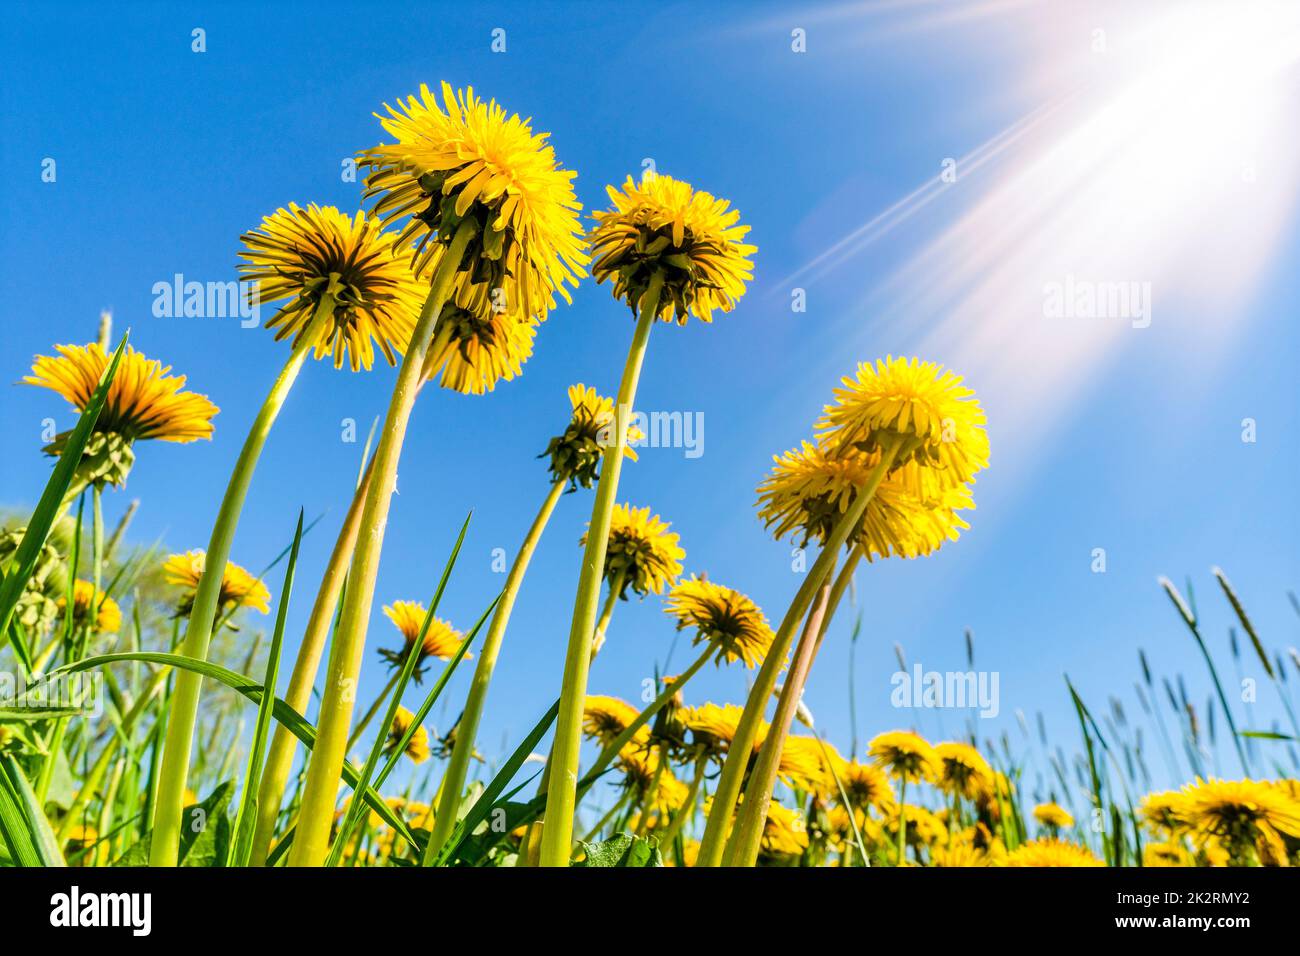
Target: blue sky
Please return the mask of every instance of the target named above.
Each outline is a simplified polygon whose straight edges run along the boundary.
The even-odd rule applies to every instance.
[[[1013,712],[1044,713],[1050,734],[1072,752],[1078,735],[1061,675],[1067,672],[1098,711],[1115,694],[1133,716],[1138,646],[1161,673],[1182,672],[1198,710],[1211,690],[1194,648],[1155,580],[1192,576],[1208,642],[1226,671],[1230,612],[1208,571],[1216,563],[1232,578],[1270,649],[1300,642],[1286,590],[1297,586],[1297,308],[1296,147],[1265,111],[1248,131],[1259,145],[1230,190],[1197,161],[1246,140],[1236,127],[1213,139],[1215,117],[1240,121],[1231,103],[1202,117],[1182,159],[1141,152],[1106,126],[1147,57],[1118,5],[971,7],[960,17],[947,4],[801,6],[657,4],[614,12],[601,4],[359,5],[316,3],[265,9],[259,4],[17,7],[0,28],[5,126],[0,148],[6,382],[55,343],[91,341],[102,307],[147,355],[165,360],[220,406],[215,442],[141,447],[127,490],[109,495],[108,521],[140,497],[133,535],[181,550],[203,546],[243,434],[288,349],[230,319],[155,319],[152,286],[179,273],[198,281],[232,279],[240,234],[290,200],[358,208],[361,186],[341,180],[341,161],[382,138],[372,111],[427,84],[471,85],[547,130],[587,209],[605,207],[604,186],[641,172],[643,161],[734,201],[758,246],[755,282],[735,312],[714,322],[655,328],[637,406],[704,414],[704,455],[652,448],[624,472],[619,499],[649,506],[681,533],[688,568],[748,592],[777,620],[797,586],[788,544],[773,542],[753,515],[753,490],[776,454],[804,439],[835,384],[861,360],[914,351],[964,372],[988,409],[994,459],[978,483],[971,530],[927,560],[879,563],[859,573],[858,719],[860,737],[903,725],[938,734],[937,716],[890,706],[895,641],[928,670],[965,669],[962,631],[973,630],[976,668],[999,672],[1001,716],[978,725],[981,739],[1008,730],[1023,751]],[[426,600],[464,513],[475,510],[464,554],[442,611],[467,628],[501,585],[491,551],[513,552],[547,489],[542,449],[567,420],[566,386],[579,380],[613,392],[633,325],[627,310],[589,280],[542,328],[523,376],[483,398],[426,390],[406,442],[368,643],[363,701],[386,674],[374,649],[396,641],[378,606],[396,599]],[[259,569],[286,544],[298,508],[326,517],[306,542],[290,625],[301,627],[355,476],[366,429],[386,405],[394,370],[354,374],[315,362],[300,377],[256,474],[232,557]],[[511,748],[557,694],[589,492],[564,497],[538,552],[515,611],[479,743],[492,756]],[[42,418],[68,427],[74,416],[52,393],[14,385],[0,390],[1,505],[31,505],[50,469],[38,452]],[[634,700],[673,640],[660,600],[620,604],[589,689]],[[1150,327],[1112,318],[1055,323],[1042,310],[1043,282],[1071,276],[1152,283]],[[843,751],[849,744],[846,674],[851,611],[844,609],[813,673],[806,698],[821,727]],[[735,668],[700,675],[686,697],[741,702],[746,676]],[[1047,106],[1051,115],[1002,149],[980,151],[991,141]],[[1295,116],[1296,75],[1291,62],[1267,81]],[[911,194],[914,200],[826,260],[818,257]],[[1271,688],[1261,687],[1254,727],[1285,719]],[[459,674],[433,723],[446,730],[468,683]],[[1134,180],[1106,165],[1117,154],[1127,172],[1154,156],[1155,175]],[[57,160],[57,182],[41,182],[44,158]],[[341,441],[344,419],[357,421],[358,443]],[[206,30],[206,53],[191,52],[193,28]],[[957,158],[955,183],[939,179],[945,158]],[[505,29],[506,52],[492,53],[492,29]],[[807,311],[791,311],[793,288],[805,289]],[[1106,549],[1106,573],[1093,573],[1094,548]],[[1256,420],[1257,441],[1242,442],[1244,418]],[[1163,764],[1151,743],[1147,762],[1160,781]],[[806,53],[792,51],[794,29],[805,30]],[[1110,31],[1104,55],[1096,51],[1096,28]],[[965,715],[939,715],[951,735]],[[1219,736],[1223,771],[1237,769]]]

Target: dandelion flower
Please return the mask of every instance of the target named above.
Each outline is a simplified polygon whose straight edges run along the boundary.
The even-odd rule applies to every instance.
[[[806,441],[799,447],[774,458],[774,468],[758,487],[758,515],[778,539],[790,536],[801,546],[829,539],[839,519],[848,512],[879,461],[879,454],[871,455],[851,449],[832,456],[823,446]],[[968,486],[946,486],[913,462],[891,471],[877,487],[856,529],[850,531],[847,541],[860,547],[867,560],[891,557],[913,558],[928,555],[969,527],[957,511],[975,508]]]
[[[1186,848],[1177,843],[1169,842],[1154,842],[1146,844],[1143,848],[1143,866],[1148,867],[1190,867],[1195,865],[1193,858]]]
[[[642,796],[646,810],[658,810],[670,812],[679,808],[686,802],[689,787],[674,777],[671,770],[656,751],[639,750],[628,747],[618,756],[618,766],[624,775],[624,784]]]
[[[546,310],[555,306],[555,293],[569,300],[567,287],[586,274],[579,218],[581,207],[571,185],[576,173],[560,168],[546,133],[534,133],[528,121],[507,113],[499,104],[478,99],[471,87],[459,93],[443,82],[441,104],[427,86],[379,118],[384,129],[397,142],[381,144],[360,154],[361,165],[371,170],[366,180],[366,198],[379,197],[373,211],[385,224],[409,216],[398,238],[399,246],[415,245],[414,272],[422,276],[465,218],[474,219],[478,232],[470,279],[484,290],[502,289],[507,302],[525,316],[544,318]]]
[[[116,633],[121,627],[121,612],[116,602],[102,592],[96,592],[93,582],[79,579],[74,582],[73,607],[73,619],[76,624],[83,625],[90,619],[91,609],[95,607],[94,628],[103,633]],[[58,600],[61,609],[66,607],[66,596]]]
[[[935,782],[939,787],[947,792],[969,799],[975,799],[977,795],[990,789],[993,784],[993,770],[974,747],[960,742],[944,742],[933,747],[939,766],[939,774]]]
[[[671,589],[665,611],[676,618],[678,630],[689,627],[697,629],[694,642],[713,642],[718,648],[718,662],[740,660],[751,669],[761,662],[773,640],[773,632],[761,610],[753,601],[739,591],[693,576],[689,580],[681,581]]]
[[[809,846],[807,829],[803,816],[797,811],[790,809],[772,800],[769,804],[762,837],[761,850],[764,855],[779,857],[800,857]]]
[[[965,867],[991,867],[994,861],[986,851],[966,842],[955,842],[948,846],[936,847],[932,849],[929,862],[931,866],[943,868]]]
[[[935,749],[919,735],[905,731],[891,731],[878,735],[869,742],[868,752],[877,765],[894,776],[910,782],[932,781],[938,778],[941,772]]]
[[[331,355],[336,368],[342,368],[346,356],[352,370],[371,369],[376,345],[390,365],[396,365],[396,354],[406,350],[422,303],[422,288],[395,249],[394,237],[383,232],[378,222],[359,212],[352,217],[331,206],[302,208],[293,203],[264,218],[259,228],[242,235],[241,270],[245,281],[257,282],[260,301],[288,300],[265,325],[276,330],[276,341],[292,336],[294,346],[307,334],[324,295],[331,297],[332,309],[313,342],[315,358]]]
[[[1138,809],[1138,814],[1152,833],[1176,834],[1186,830],[1187,824],[1184,811],[1185,800],[1183,795],[1177,791],[1165,791],[1148,794],[1144,797]]]
[[[864,764],[853,760],[840,762],[836,767],[836,773],[852,806],[864,809],[871,806],[886,807],[893,803],[892,792],[885,772],[874,764]]]
[[[1251,780],[1232,781],[1204,780],[1199,779],[1183,788],[1182,813],[1195,839],[1204,842],[1211,837],[1221,841],[1236,862],[1245,862],[1252,850],[1261,864],[1286,865],[1287,859],[1284,837],[1300,838],[1300,803],[1268,783]]]
[[[440,375],[441,387],[464,393],[480,395],[493,390],[499,381],[510,381],[522,373],[522,367],[532,353],[538,320],[511,310],[483,307],[473,302],[474,295],[463,287],[444,305],[438,324],[441,333],[430,348],[425,365],[431,378]]]
[[[821,438],[834,453],[855,449],[871,454],[880,450],[882,437],[903,443],[896,464],[913,460],[940,473],[949,487],[969,483],[976,473],[988,465],[989,450],[984,413],[972,390],[962,384],[961,377],[935,363],[889,357],[874,364],[860,363],[855,377],[846,377],[818,425]]]
[[[611,427],[615,418],[613,400],[598,393],[594,388],[578,383],[569,387],[568,395],[572,408],[571,419],[563,434],[552,437],[543,455],[550,458],[550,470],[553,480],[569,482],[571,486],[590,488],[596,478],[604,451],[613,441]],[[637,461],[637,454],[631,443],[645,437],[637,426],[627,426],[627,443],[624,447],[624,456],[633,461]]]
[[[395,666],[400,666],[420,638],[420,632],[427,614],[426,608],[420,602],[396,601],[391,605],[384,606],[383,612],[397,628],[405,644],[398,652],[382,648],[379,653]],[[464,639],[463,634],[446,621],[435,616],[431,621],[418,650],[418,658],[420,663],[431,657],[446,661],[455,655]]]
[[[1035,806],[1033,813],[1034,818],[1043,826],[1055,831],[1061,829],[1068,828],[1074,825],[1074,820],[1071,814],[1053,801]]]
[[[656,317],[685,325],[689,314],[710,323],[714,309],[730,313],[752,278],[751,256],[757,248],[742,242],[750,228],[737,224],[740,214],[728,202],[666,175],[652,174],[636,182],[629,176],[621,190],[606,187],[615,208],[593,213],[596,224],[590,236],[594,264],[591,271],[599,283],[612,278],[614,295],[636,311],[655,275],[662,276],[663,286]]]
[[[721,705],[706,703],[700,706],[684,708],[678,717],[692,735],[692,743],[703,754],[713,757],[718,757],[725,753],[735,734],[742,712],[741,706],[731,704]]]
[[[651,515],[649,507],[637,509],[627,503],[613,508],[605,564],[605,576],[622,599],[629,588],[642,596],[651,593],[660,594],[675,581],[682,572],[681,560],[685,558],[685,551],[678,546],[679,535],[669,531],[670,525],[657,515]],[[580,543],[585,544],[588,537],[584,534]]]
[[[226,562],[217,603],[223,617],[239,607],[249,607],[265,614],[269,613],[270,592],[263,583],[242,567],[232,562]],[[206,564],[206,556],[204,550],[192,550],[184,554],[172,554],[163,565],[164,579],[170,584],[180,587],[183,592],[176,616],[189,616],[196,592]]]
[[[212,419],[219,410],[206,396],[183,390],[187,377],[169,375],[171,368],[126,346],[78,469],[82,483],[123,485],[134,462],[133,442],[150,439],[181,443],[211,438],[213,431]],[[24,383],[54,390],[82,413],[88,405],[111,358],[97,342],[85,346],[55,345],[58,356],[37,356]],[[61,455],[71,431],[64,431],[43,449],[48,455]]]
[[[397,747],[414,722],[415,714],[403,707],[398,707],[388,733],[386,747],[390,752]],[[417,765],[429,759],[430,753],[428,731],[424,726],[419,725],[405,747],[403,752]]]
[[[1101,867],[1105,864],[1093,855],[1091,851],[1079,845],[1053,838],[1044,838],[1025,843],[1009,853],[1004,862],[1005,867]]]
[[[630,704],[618,698],[599,695],[588,695],[585,699],[583,721],[583,733],[599,741],[602,746],[608,746],[634,722],[640,712]],[[636,739],[644,739],[646,734],[643,726]]]

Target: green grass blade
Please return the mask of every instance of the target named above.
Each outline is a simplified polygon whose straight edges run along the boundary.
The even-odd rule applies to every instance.
[[[441,866],[454,859],[456,851],[463,842],[489,814],[497,799],[556,719],[560,703],[558,698],[512,754],[462,820],[458,823],[442,849],[435,858],[429,861],[424,861],[424,865]]]
[[[245,776],[243,789],[233,831],[230,863],[236,866],[246,866],[250,857],[253,831],[259,809],[257,801],[267,737],[271,726],[274,694],[266,692],[259,703],[257,718]],[[303,531],[303,511],[300,510],[282,588],[276,620],[266,666],[263,687],[274,689],[278,684],[278,673],[285,625]],[[279,808],[273,808],[268,812],[276,812]]]
[[[10,858],[20,866],[35,867],[62,867],[66,865],[57,841],[29,783],[14,756],[10,754],[0,754],[0,836],[8,850]]]

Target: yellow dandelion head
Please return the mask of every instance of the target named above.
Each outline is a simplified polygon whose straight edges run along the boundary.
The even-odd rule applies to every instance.
[[[905,779],[910,782],[932,781],[938,778],[940,771],[938,759],[933,747],[919,735],[906,731],[890,731],[878,735],[871,740],[868,746],[868,752],[876,764],[894,776]]]
[[[1034,818],[1043,826],[1053,830],[1057,830],[1074,826],[1074,819],[1070,813],[1053,801],[1035,806],[1033,813]]]
[[[614,443],[615,412],[613,400],[598,393],[594,388],[578,383],[569,387],[568,395],[572,409],[570,421],[563,434],[552,437],[543,455],[550,458],[550,470],[553,480],[567,480],[573,488],[579,485],[587,489],[596,481],[604,450]],[[626,426],[627,443],[624,447],[624,457],[633,461],[637,461],[637,453],[630,443],[642,440],[645,436],[634,423]]]
[[[879,767],[873,764],[866,764],[851,760],[837,763],[835,769],[850,804],[856,807],[865,809],[870,806],[885,807],[892,805],[893,801],[892,790],[885,772]]]
[[[1282,837],[1300,838],[1300,804],[1287,793],[1267,782],[1247,779],[1237,781],[1197,780],[1183,787],[1180,815],[1200,843],[1212,838],[1220,841],[1233,856],[1239,858],[1253,848],[1259,854],[1262,864],[1279,858],[1287,860]]]
[[[936,472],[948,488],[969,483],[988,464],[989,450],[985,415],[972,390],[963,385],[961,377],[935,363],[889,357],[874,364],[860,362],[855,376],[843,378],[843,388],[835,390],[835,402],[827,407],[817,428],[831,455],[854,449],[873,455],[882,448],[882,442],[896,442],[900,447],[897,463],[915,461]]]
[[[800,812],[788,808],[773,800],[769,805],[760,846],[761,853],[778,857],[801,856],[808,847],[809,841],[805,819]]]
[[[836,455],[829,454],[824,446],[805,441],[799,447],[774,458],[773,469],[758,487],[758,514],[777,539],[789,536],[801,546],[827,540],[838,519],[850,509],[860,489],[867,481],[880,456],[851,449]],[[933,553],[946,541],[957,539],[961,530],[970,528],[957,511],[974,508],[973,499],[966,485],[947,486],[913,461],[891,471],[877,488],[857,528],[851,532],[847,544],[859,546],[869,562],[877,557],[915,558]]]
[[[381,654],[396,666],[400,666],[415,645],[419,641],[419,661],[432,657],[445,661],[455,655],[464,639],[464,635],[445,620],[433,616],[421,642],[420,633],[428,612],[422,603],[409,601],[396,601],[384,607],[383,612],[396,627],[401,635],[404,643],[402,649],[396,652],[381,649]]]
[[[483,294],[483,287],[462,286],[444,306],[438,322],[439,332],[426,359],[429,378],[440,377],[440,386],[466,394],[480,395],[493,390],[499,381],[510,381],[522,373],[522,367],[531,355],[539,319],[495,304]]]
[[[82,458],[86,465],[99,465],[96,475],[120,486],[135,457],[129,445],[137,440],[152,439],[181,443],[211,438],[214,429],[211,420],[219,410],[206,396],[182,390],[187,377],[169,375],[171,368],[126,346],[95,426],[95,432]],[[85,410],[111,358],[97,342],[85,346],[57,345],[58,356],[37,356],[24,383],[54,390],[81,412]],[[48,454],[60,455],[70,432],[63,432],[45,450]]]
[[[604,571],[612,586],[620,581],[619,598],[624,597],[629,587],[642,597],[649,593],[662,594],[682,573],[681,562],[686,552],[678,545],[679,535],[669,531],[670,525],[657,515],[651,515],[649,507],[637,509],[629,504],[617,504],[612,511]],[[579,543],[586,544],[585,533]]]
[[[415,715],[404,707],[399,707],[395,713],[387,737],[386,749],[391,753],[400,743],[414,723]],[[420,764],[429,758],[430,754],[428,730],[422,725],[418,725],[403,751],[415,764]]]
[[[642,795],[647,809],[672,812],[685,804],[690,789],[674,776],[666,761],[662,765],[658,751],[639,748],[629,745],[619,754],[617,765],[623,774],[623,784]]]
[[[584,710],[582,726],[584,734],[599,741],[602,746],[608,746],[640,715],[638,710],[630,704],[618,698],[600,695],[586,695],[584,703]],[[638,741],[646,736],[646,728],[642,727],[637,735]]]
[[[92,582],[79,579],[74,582],[73,605],[73,620],[78,626],[86,624],[94,608],[94,629],[104,633],[118,633],[121,623],[121,612],[117,604],[113,599],[102,592],[97,592]],[[58,604],[61,609],[66,608],[67,600],[65,596],[60,598]]]
[[[1100,867],[1106,865],[1086,848],[1070,842],[1052,838],[1041,838],[1020,845],[1006,856],[1003,865],[1010,867],[1032,867],[1036,868],[1051,867]]]
[[[649,173],[638,182],[629,177],[621,190],[606,186],[615,208],[593,213],[596,224],[589,235],[597,282],[613,279],[613,294],[636,312],[654,277],[661,276],[663,285],[656,317],[685,325],[689,314],[710,323],[714,309],[730,313],[752,278],[751,256],[757,248],[742,242],[750,227],[737,224],[740,214],[728,202],[666,175]]]
[[[908,803],[904,807],[904,815],[907,827],[906,838],[909,845],[933,848],[944,844],[948,837],[948,828],[943,817],[924,807]],[[891,844],[896,844],[899,821],[899,815],[895,806],[893,815],[885,819],[885,829],[892,835],[890,839]]]
[[[719,705],[711,703],[706,703],[697,707],[689,707],[681,709],[679,717],[682,723],[692,733],[692,743],[704,753],[716,757],[725,753],[737,730],[743,710],[740,706],[731,704]]]
[[[989,867],[994,865],[994,861],[988,852],[970,843],[953,841],[950,845],[933,847],[930,854],[930,865],[942,868],[965,867]]]
[[[693,576],[674,585],[669,595],[665,611],[676,619],[678,630],[693,627],[696,631],[695,643],[710,641],[718,646],[717,662],[741,660],[750,669],[762,662],[775,636],[761,609],[742,592]]]
[[[1166,833],[1171,834],[1184,831],[1188,826],[1184,808],[1184,795],[1176,791],[1164,791],[1146,794],[1138,808],[1138,814],[1148,829],[1153,833]]]
[[[423,292],[404,259],[396,254],[394,237],[383,232],[379,223],[360,212],[351,217],[332,206],[303,208],[293,203],[264,218],[259,228],[243,235],[240,269],[246,281],[256,282],[260,302],[287,301],[265,325],[276,330],[276,341],[291,336],[294,346],[306,335],[323,296],[332,296],[333,313],[312,343],[316,359],[331,354],[336,368],[342,368],[346,357],[352,370],[371,369],[376,344],[390,366],[408,345],[423,299]]]
[[[478,230],[468,252],[468,281],[498,293],[508,306],[524,316],[544,318],[557,293],[569,302],[568,285],[576,286],[588,258],[583,250],[579,216],[581,208],[573,189],[574,172],[560,168],[546,133],[534,133],[528,120],[510,114],[494,101],[477,99],[472,88],[456,92],[444,81],[441,101],[423,84],[418,99],[413,95],[378,119],[395,142],[381,144],[360,154],[360,163],[371,170],[366,180],[366,198],[377,198],[373,212],[386,224],[409,216],[397,240],[400,246],[414,245],[413,271],[423,276],[450,242],[462,220],[474,220]]]
[[[270,592],[260,580],[254,577],[244,568],[232,562],[227,562],[223,575],[218,600],[221,614],[225,615],[240,607],[249,607],[265,614],[269,613]],[[192,609],[194,596],[205,568],[206,556],[204,550],[192,550],[182,554],[172,554],[163,565],[163,572],[166,582],[183,589],[178,608],[178,616],[187,616]]]
[[[938,762],[939,774],[934,783],[947,792],[973,800],[982,793],[988,792],[994,786],[994,771],[974,747],[960,742],[945,742],[935,745],[934,752]]]
[[[1150,842],[1143,847],[1143,865],[1147,867],[1190,867],[1196,865],[1192,855],[1185,847],[1178,843],[1172,842]]]

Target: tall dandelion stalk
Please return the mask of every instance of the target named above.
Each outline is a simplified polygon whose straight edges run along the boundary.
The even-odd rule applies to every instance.
[[[331,207],[289,205],[264,219],[260,228],[245,235],[242,270],[248,280],[258,283],[263,301],[289,300],[266,325],[277,329],[276,338],[292,337],[292,352],[260,408],[237,459],[210,536],[204,573],[199,583],[179,653],[198,660],[206,659],[216,614],[222,578],[249,485],[271,429],[310,351],[320,358],[332,354],[336,369],[349,357],[353,371],[372,365],[374,339],[391,363],[409,336],[418,293],[413,279],[397,257],[393,239],[383,234],[378,223],[359,213],[352,218]],[[170,709],[160,771],[150,859],[154,866],[173,866],[177,863],[183,802],[201,684],[200,675],[188,670],[178,672]]]
[[[596,214],[592,233],[593,273],[599,283],[611,278],[615,297],[629,305],[637,319],[616,398],[616,414],[626,416],[633,407],[651,330],[656,318],[685,324],[689,313],[710,322],[714,310],[731,311],[752,275],[749,257],[756,249],[742,242],[749,227],[737,225],[740,213],[724,201],[665,175],[653,174],[636,183],[629,177],[622,190],[606,187],[615,208]],[[570,860],[581,742],[581,724],[610,525],[616,499],[626,436],[621,426],[615,428],[615,443],[605,450],[580,573],[566,655],[548,785],[540,858],[541,865],[567,867]]]
[[[544,134],[534,134],[525,121],[475,97],[471,88],[458,95],[444,82],[441,105],[426,87],[380,120],[395,141],[363,152],[361,162],[370,169],[366,195],[379,197],[374,212],[385,222],[408,217],[397,242],[413,248],[413,272],[419,277],[432,270],[429,290],[404,357],[377,447],[372,483],[363,507],[360,538],[352,560],[335,640],[331,647],[315,745],[307,771],[297,831],[289,860],[291,866],[320,865],[325,860],[353,709],[353,701],[397,468],[410,415],[421,381],[437,368],[437,361],[453,338],[458,312],[444,318],[444,306],[451,301],[471,320],[485,319],[503,307],[527,318],[543,316],[583,273],[573,174],[560,168]]]
[[[890,357],[874,365],[861,363],[855,376],[845,379],[818,425],[819,439],[777,460],[773,475],[760,489],[760,513],[779,535],[796,530],[822,543],[821,551],[790,605],[749,696],[733,748],[723,768],[701,846],[699,865],[716,866],[724,861],[747,866],[756,858],[785,732],[770,733],[750,783],[729,851],[727,836],[756,732],[798,628],[846,542],[872,555],[913,557],[931,552],[965,525],[954,510],[973,506],[967,486],[988,461],[988,446],[983,411],[958,376],[932,363]],[[791,717],[807,673],[807,666],[786,685],[782,718]],[[805,629],[803,658],[809,662],[821,627]]]

